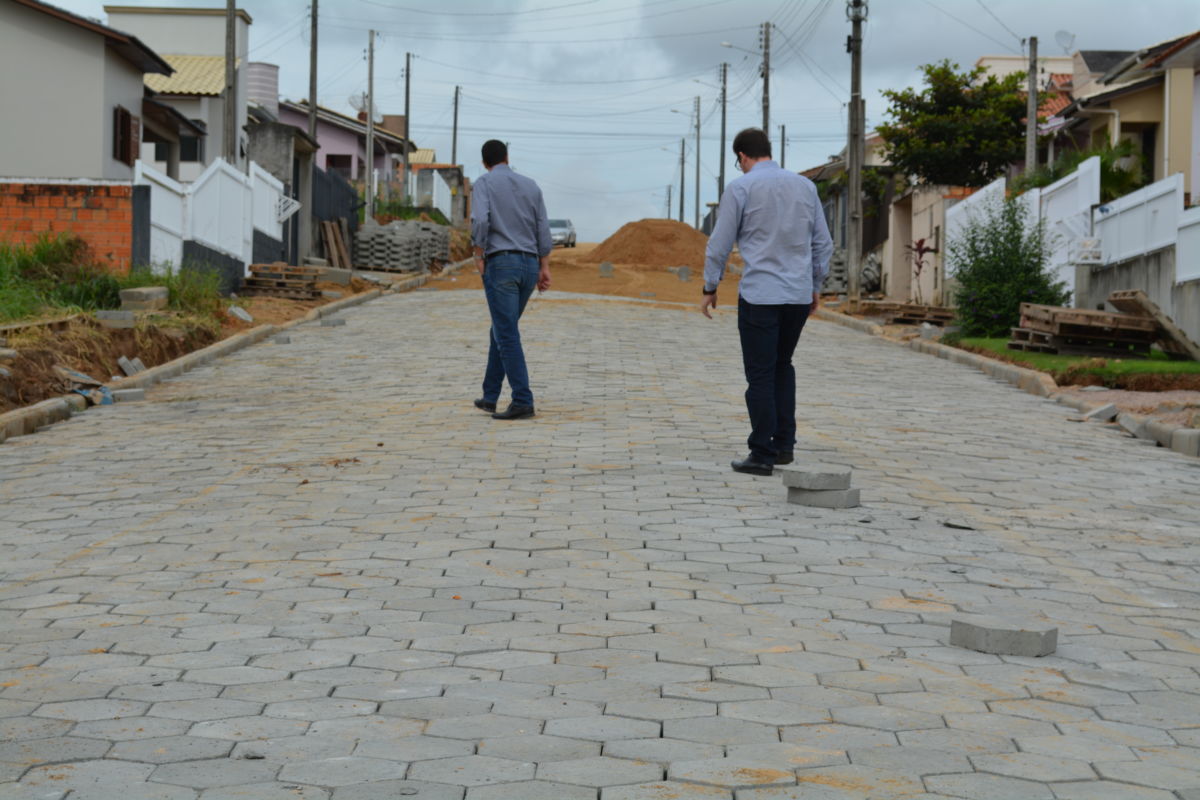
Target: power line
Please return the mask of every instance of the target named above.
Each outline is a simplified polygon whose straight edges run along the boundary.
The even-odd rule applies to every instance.
[[[526,81],[538,84],[565,85],[604,85],[676,79],[693,76],[699,74],[697,70],[665,76],[661,76],[650,78],[635,78],[602,80],[550,81],[519,76],[500,75],[489,70],[481,70],[437,61],[421,56],[421,61],[443,67],[508,80],[517,80]]]
[[[507,17],[524,15],[594,4],[600,0],[580,0],[570,3],[534,9],[527,9],[515,11],[493,12],[479,12],[431,11],[427,9],[411,7],[398,6],[378,0],[358,0],[366,4],[386,8],[392,11],[398,11],[415,14],[455,17],[463,16],[474,17]]]
[[[935,4],[930,0],[924,0],[925,3],[948,17],[1004,48],[1011,51],[1011,47],[988,34]]]
[[[649,35],[567,40],[563,39],[547,39],[519,40],[424,36],[423,39],[431,41],[510,45],[548,45],[559,46],[569,44],[589,44],[682,38],[705,35],[727,34],[732,31],[747,30],[759,26],[742,26],[740,27],[678,33],[653,34]],[[362,26],[329,24],[326,26],[345,30],[360,31]],[[384,30],[384,32],[399,36],[411,35],[411,31],[401,30]]]
[[[983,0],[975,0],[980,6],[986,12],[1003,28],[1011,35],[1021,43],[1022,47],[1024,47],[1024,38],[1018,35],[1001,20],[986,4]]]

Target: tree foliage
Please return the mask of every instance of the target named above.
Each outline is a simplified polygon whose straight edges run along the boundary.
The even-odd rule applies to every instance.
[[[1026,101],[1021,85],[1025,75],[1016,72],[1000,80],[980,67],[960,73],[957,64],[944,61],[922,67],[924,87],[917,89],[890,90],[883,93],[890,103],[886,113],[891,121],[876,128],[885,141],[885,154],[892,165],[928,184],[980,187],[995,179],[1010,164],[1024,156]]]
[[[958,285],[956,292],[957,315],[965,336],[1001,336],[1020,323],[1019,305],[1024,302],[1051,305],[1065,305],[1071,294],[1049,268],[1050,244],[1042,221],[1030,224],[1027,207],[1020,199],[1011,198],[987,205],[972,214],[962,229],[948,242],[949,262]]]
[[[1144,154],[1137,152],[1131,140],[1126,139],[1120,141],[1115,147],[1110,144],[1082,150],[1068,150],[1059,157],[1052,166],[1041,165],[1030,175],[1021,175],[1010,182],[1012,192],[1019,194],[1031,188],[1047,186],[1074,172],[1082,162],[1093,156],[1100,158],[1100,182],[1101,202],[1109,202],[1141,188],[1151,181],[1152,174]]]

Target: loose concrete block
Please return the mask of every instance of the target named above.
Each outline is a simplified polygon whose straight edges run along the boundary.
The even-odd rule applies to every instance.
[[[1103,422],[1108,422],[1116,418],[1119,412],[1118,408],[1115,405],[1110,403],[1095,409],[1089,412],[1084,415],[1085,419]]]
[[[130,402],[143,401],[145,398],[145,389],[136,388],[134,389],[118,389],[111,392],[114,402]]]
[[[304,260],[304,266],[314,266],[327,267],[329,262],[325,259],[316,257],[306,257]]]
[[[1126,431],[1135,436],[1140,436],[1144,425],[1144,420],[1142,417],[1124,412],[1120,412],[1116,419],[1118,424]]]
[[[133,311],[119,310],[99,310],[95,312],[95,317],[100,323],[104,327],[112,329],[127,329],[135,327],[135,319]]]
[[[1172,435],[1170,448],[1185,455],[1195,457],[1200,457],[1200,428],[1177,428]]]
[[[803,467],[782,467],[778,469],[782,477],[783,485],[787,487],[808,490],[843,490],[850,489],[851,477],[851,470],[847,468],[833,465],[814,464]]]
[[[792,504],[826,508],[853,508],[860,505],[860,489],[852,488],[837,490],[811,490],[788,487],[787,501]]]
[[[169,289],[164,286],[154,286],[150,287],[140,287],[120,290],[120,296],[122,309],[133,311],[148,311],[161,310],[167,308],[169,297]]]
[[[1146,437],[1158,442],[1161,446],[1170,447],[1173,434],[1177,426],[1154,420],[1150,420],[1145,423],[1144,430]]]
[[[138,359],[131,360],[124,356],[117,358],[119,366],[126,376],[131,376],[136,374],[145,370],[145,365]]]
[[[601,277],[613,277],[614,267],[612,263],[607,261],[601,263],[599,266],[599,273]]]
[[[278,334],[273,339],[274,344],[290,344],[291,340],[290,335],[286,334]]]
[[[686,282],[690,280],[690,268],[687,266],[681,266],[677,268],[676,274],[680,281]]]
[[[331,267],[325,267],[322,273],[322,280],[339,284],[340,285],[349,285],[351,281],[351,270]]]
[[[343,295],[342,291],[330,290],[322,290],[323,297],[333,299],[340,299]]]
[[[1057,628],[1049,623],[985,615],[963,615],[951,619],[950,645],[991,654],[1036,657],[1052,654],[1057,647]]]
[[[346,322],[345,318],[336,317],[334,318],[323,318],[321,321],[321,327],[331,327],[344,326]]]
[[[139,372],[145,371],[147,368],[146,366],[139,357],[135,357],[130,361]]]
[[[0,362],[5,362],[13,360],[19,355],[18,350],[7,348],[0,348]]]
[[[254,320],[252,315],[244,309],[240,307],[231,305],[228,309],[228,313],[237,318],[247,322],[253,322]]]

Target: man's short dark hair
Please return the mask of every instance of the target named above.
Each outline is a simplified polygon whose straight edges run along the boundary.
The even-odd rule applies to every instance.
[[[771,143],[769,138],[763,130],[758,128],[747,128],[738,133],[733,140],[732,147],[735,157],[739,152],[752,159],[765,158],[771,158]]]
[[[507,147],[505,143],[501,141],[493,139],[485,142],[482,147],[482,159],[485,166],[490,168],[507,160]]]

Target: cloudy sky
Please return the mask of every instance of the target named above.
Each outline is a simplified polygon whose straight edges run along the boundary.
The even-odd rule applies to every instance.
[[[700,97],[701,207],[716,200],[720,136],[719,63],[729,62],[728,135],[762,121],[759,40],[762,22],[772,21],[771,132],[778,159],[782,125],[786,126],[786,167],[800,169],[819,164],[844,147],[850,64],[844,43],[850,29],[843,0],[434,0],[319,0],[319,102],[350,114],[349,98],[367,89],[366,31],[376,28],[376,106],[383,113],[404,113],[404,53],[412,52],[412,135],[419,146],[436,148],[439,159],[450,160],[454,86],[462,86],[457,153],[472,177],[480,174],[479,145],[489,137],[509,141],[512,166],[542,183],[551,216],[573,218],[582,241],[599,241],[629,220],[665,215],[668,183],[673,185],[671,217],[678,217],[680,139],[686,137],[685,222],[694,220],[695,97]],[[885,106],[879,91],[916,84],[919,65],[944,58],[969,66],[984,54],[1022,54],[1022,37],[1037,36],[1041,55],[1064,55],[1055,35],[1062,30],[1074,37],[1073,49],[1134,50],[1200,28],[1200,13],[1192,0],[1141,0],[1136,13],[1114,0],[871,0],[864,42],[864,87],[869,125],[882,120]],[[308,95],[308,0],[240,0],[253,18],[250,59],[279,64],[281,96],[296,100]],[[56,0],[71,11],[104,19],[103,0]],[[224,5],[173,0],[121,0],[125,5]],[[736,176],[731,159],[726,160],[726,181]]]

